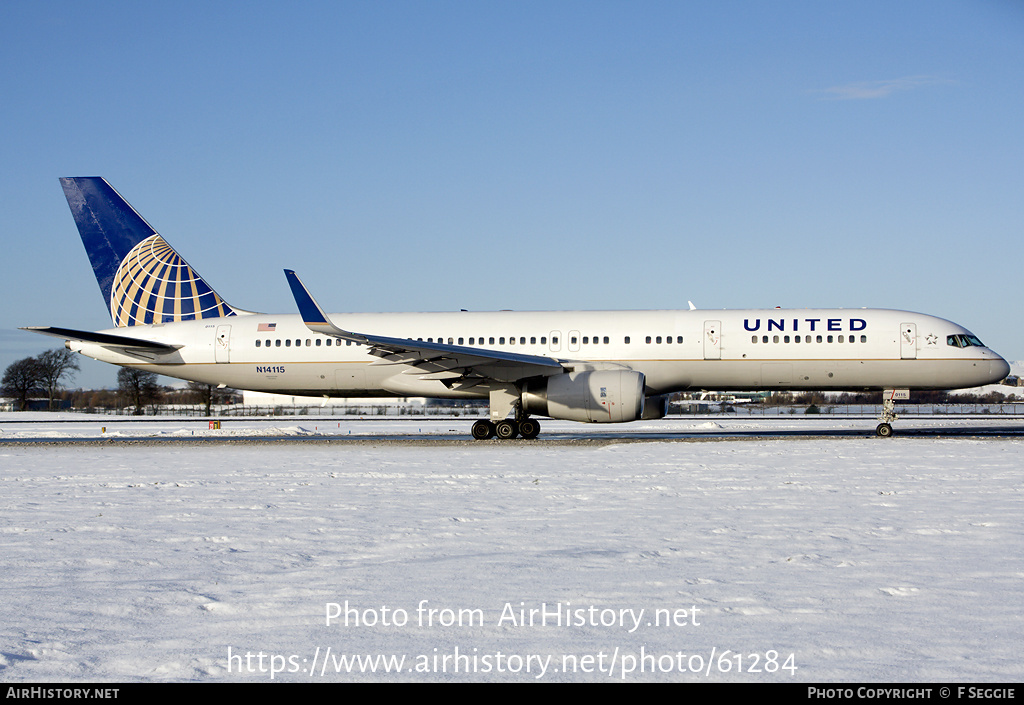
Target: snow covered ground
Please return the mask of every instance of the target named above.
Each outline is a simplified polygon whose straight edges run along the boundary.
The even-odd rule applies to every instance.
[[[708,429],[733,424],[865,429],[865,436],[567,445],[492,442],[438,445],[317,443],[108,445],[0,443],[0,672],[1,681],[765,681],[1020,681],[1024,675],[1024,438],[871,438],[874,420],[803,419],[673,420],[674,428]],[[0,416],[0,438],[208,435],[207,421],[119,423],[108,418],[66,423],[14,424]],[[437,421],[225,421],[220,433],[413,433],[466,436],[467,420]],[[544,432],[599,430],[588,426],[548,423]],[[639,431],[667,423],[622,426]]]
[[[79,413],[20,412],[0,414],[0,441],[60,440],[121,440],[132,439],[209,441],[291,437],[324,439],[399,436],[433,439],[468,439],[473,417],[391,416],[322,416],[222,417],[219,429],[211,428],[208,418],[111,416]],[[620,424],[584,424],[565,421],[542,420],[542,438],[585,438],[590,436],[649,437],[653,434],[703,436],[760,433],[863,433],[870,437],[878,421],[875,415],[832,416],[797,413],[766,417],[738,414],[708,414]],[[958,430],[1008,428],[1024,434],[1024,416],[993,414],[970,417],[947,415],[902,416],[894,425],[895,433],[918,430]]]

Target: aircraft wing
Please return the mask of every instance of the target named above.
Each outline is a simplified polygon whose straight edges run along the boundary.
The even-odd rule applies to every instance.
[[[487,381],[512,382],[526,378],[559,374],[564,371],[562,362],[549,357],[514,353],[366,334],[343,330],[332,323],[292,270],[284,270],[303,321],[310,330],[370,347],[369,353],[382,359],[379,364],[407,365],[415,368],[404,373],[418,375],[420,379],[440,380],[450,387],[468,388]]]
[[[112,347],[135,351],[146,351],[159,354],[170,354],[183,346],[162,343],[131,337],[56,327],[43,327],[22,327],[23,330],[52,336],[68,340],[95,343],[108,347]]]

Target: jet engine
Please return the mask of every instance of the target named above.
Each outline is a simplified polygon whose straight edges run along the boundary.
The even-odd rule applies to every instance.
[[[635,371],[619,370],[566,373],[523,384],[521,400],[523,412],[564,420],[599,423],[614,423],[634,421],[642,417],[644,409],[644,374]]]

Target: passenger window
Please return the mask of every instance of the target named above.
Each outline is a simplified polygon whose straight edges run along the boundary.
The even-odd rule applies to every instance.
[[[537,343],[536,337],[531,337],[530,340],[530,344],[533,345]]]
[[[677,344],[682,344],[683,342],[683,336],[677,336],[677,341],[676,339]]]
[[[492,345],[495,343],[495,339],[494,337],[490,337],[489,340],[489,344]]]
[[[586,345],[587,344],[589,344],[589,338],[586,336],[584,336],[582,340],[582,343]]]
[[[505,343],[505,338],[503,337],[499,337],[499,344],[504,345]]]
[[[867,336],[865,335],[861,335],[860,340],[861,343],[866,343],[867,341]]]
[[[258,338],[255,342],[255,346],[257,347],[261,347],[261,342]]]
[[[546,345],[547,344],[547,340],[546,336],[542,336],[540,340],[540,342],[542,345]]]
[[[767,337],[766,335],[762,337],[762,343],[768,343],[769,341],[768,335]]]
[[[662,338],[661,336],[657,336],[656,339],[656,344],[661,344],[662,342]]]
[[[624,340],[624,344],[630,344],[630,336],[625,336]]]

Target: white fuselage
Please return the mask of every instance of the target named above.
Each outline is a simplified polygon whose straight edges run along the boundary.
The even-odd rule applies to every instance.
[[[937,317],[901,311],[873,309],[768,309],[764,310],[717,310],[498,312],[335,314],[330,318],[338,327],[370,334],[554,358],[568,369],[627,369],[643,373],[648,397],[685,390],[804,390],[951,389],[977,386],[998,381],[1008,373],[1008,364],[959,325]],[[246,390],[320,396],[418,396],[460,398],[487,398],[487,388],[452,389],[439,379],[427,379],[410,365],[384,362],[360,345],[310,331],[298,315],[245,314],[216,319],[119,328],[104,332],[182,346],[172,354],[120,352],[95,343],[68,341],[69,348],[102,361],[151,370],[165,375]]]

